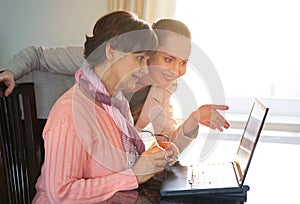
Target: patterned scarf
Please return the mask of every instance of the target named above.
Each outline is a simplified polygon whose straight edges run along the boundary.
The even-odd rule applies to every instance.
[[[93,98],[97,101],[101,103],[106,112],[110,115],[119,129],[122,133],[122,142],[125,150],[127,162],[127,168],[131,168],[135,163],[139,157],[145,150],[145,146],[133,124],[133,120],[131,114],[128,102],[121,92],[119,98],[113,97],[110,96],[107,91],[100,79],[97,76],[92,68],[86,62],[82,68],[77,71],[75,75],[76,80],[80,87],[84,89],[89,96]]]

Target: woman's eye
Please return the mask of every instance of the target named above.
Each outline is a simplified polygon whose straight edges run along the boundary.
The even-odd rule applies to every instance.
[[[183,66],[185,66],[187,63],[187,61],[182,61],[180,64]]]
[[[142,61],[146,58],[143,56],[139,56],[137,57],[139,61]]]
[[[173,60],[171,59],[166,57],[164,58],[165,62],[169,63]]]

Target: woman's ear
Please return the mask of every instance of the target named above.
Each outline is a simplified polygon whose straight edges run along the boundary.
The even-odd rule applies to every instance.
[[[113,60],[117,51],[118,50],[113,49],[109,43],[107,43],[106,46],[106,58],[109,60]]]
[[[108,61],[116,62],[116,61],[125,56],[125,54],[123,52],[118,50],[111,47],[110,43],[107,43],[105,49],[106,47],[106,57]]]

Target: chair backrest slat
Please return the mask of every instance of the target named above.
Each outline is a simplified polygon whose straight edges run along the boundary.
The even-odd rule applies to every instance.
[[[41,135],[39,135],[34,89],[34,83],[22,83],[17,85],[12,93],[9,97],[0,97],[0,112],[1,116],[0,129],[0,179],[1,183],[0,198],[0,203],[30,203],[35,194],[35,184],[40,172],[42,161],[41,152],[43,148],[41,145]]]

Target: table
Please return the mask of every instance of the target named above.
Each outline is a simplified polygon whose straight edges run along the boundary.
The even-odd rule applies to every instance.
[[[300,203],[300,196],[298,184],[300,183],[300,163],[298,158],[300,155],[300,144],[299,146],[300,137],[296,137],[293,139],[286,142],[281,143],[280,139],[286,141],[285,138],[262,136],[256,148],[247,176],[245,182],[245,184],[250,186],[248,193],[246,204],[269,203],[273,204],[290,203]],[[216,203],[221,204],[239,204],[242,202],[236,201],[225,201],[203,197],[193,198],[161,198],[159,193],[160,183],[159,181],[152,179],[148,183],[139,186],[139,190],[127,192],[120,192],[119,196],[123,202],[124,200],[124,195],[131,198],[125,203],[139,203],[143,204],[152,203],[172,204],[185,203],[207,203],[212,204]],[[212,155],[210,155],[209,160],[217,160],[222,159],[229,154],[234,153],[239,142],[238,138],[233,137],[220,140]],[[111,199],[115,199],[117,196]]]

